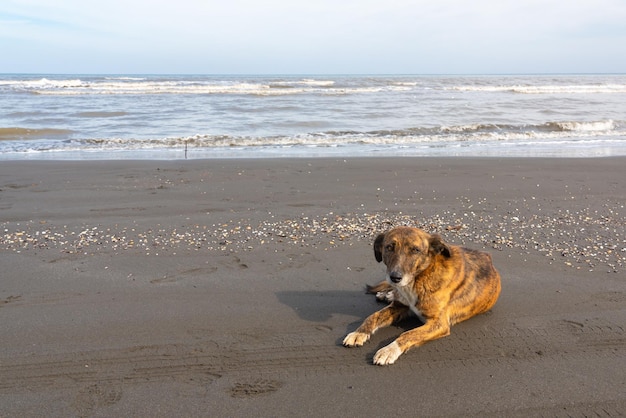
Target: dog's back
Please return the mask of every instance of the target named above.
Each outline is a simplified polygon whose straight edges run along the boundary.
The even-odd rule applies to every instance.
[[[451,246],[454,252],[458,252],[461,262],[455,263],[453,268],[457,269],[457,279],[452,278],[450,285],[458,287],[450,292],[450,317],[451,325],[460,322],[487,311],[495,305],[501,291],[501,278],[494,266],[490,255],[484,252],[461,247]]]

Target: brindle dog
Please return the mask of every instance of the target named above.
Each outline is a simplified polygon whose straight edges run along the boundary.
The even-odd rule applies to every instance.
[[[357,330],[348,334],[343,341],[343,345],[349,347],[362,346],[376,330],[401,320],[414,312],[424,325],[403,333],[393,342],[377,351],[373,359],[374,364],[381,365],[393,364],[401,354],[428,341],[449,335],[451,326],[493,308],[501,291],[500,275],[493,266],[491,256],[486,253],[445,243],[439,235],[431,235],[420,229],[408,227],[398,227],[376,237],[374,244],[375,259],[386,264],[387,279],[375,286],[368,287],[369,293],[390,294],[391,304],[368,317]]]

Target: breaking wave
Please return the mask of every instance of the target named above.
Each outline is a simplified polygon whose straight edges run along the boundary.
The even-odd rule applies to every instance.
[[[77,95],[148,95],[175,94],[221,94],[275,96],[312,93],[317,94],[338,95],[381,92],[433,90],[467,92],[513,93],[535,95],[546,95],[563,94],[567,95],[590,94],[626,94],[626,84],[619,83],[555,84],[483,84],[475,80],[470,83],[452,79],[441,85],[426,85],[418,81],[389,79],[384,81],[371,79],[364,83],[354,84],[344,84],[339,81],[320,78],[285,79],[274,78],[225,79],[206,77],[195,78],[191,77],[183,78],[135,77],[121,76],[117,77],[61,78],[52,78],[0,80],[0,88],[34,94],[66,96]]]
[[[32,80],[0,81],[0,88],[32,94],[64,96],[95,95],[160,95],[164,94],[217,95],[243,95],[276,96],[312,93],[331,95],[340,95],[402,90],[407,88],[403,85],[346,85],[338,86],[335,81],[322,79],[276,80],[267,79],[242,81],[204,78],[195,80],[191,78],[183,79],[167,79],[132,77],[105,77],[94,79],[52,79],[44,78]]]
[[[515,125],[475,124],[455,126],[421,127],[400,130],[354,131],[332,131],[293,135],[249,136],[201,134],[181,137],[151,138],[101,138],[69,139],[61,141],[19,142],[14,149],[5,149],[4,152],[77,151],[155,150],[161,149],[200,148],[214,149],[219,148],[272,148],[299,147],[318,148],[341,147],[357,145],[390,147],[437,146],[501,142],[520,142],[541,144],[550,141],[574,140],[588,137],[590,133],[598,141],[624,136],[624,132],[620,130],[620,125],[612,120],[589,122],[553,122],[536,125]],[[20,129],[0,129],[0,138],[11,134],[20,135],[25,131]],[[37,132],[39,138],[46,132]]]
[[[466,85],[446,87],[446,90],[470,92],[503,92],[525,94],[533,94],[537,95],[542,94],[613,94],[626,93],[626,84],[601,84],[559,85],[506,85],[494,86]]]

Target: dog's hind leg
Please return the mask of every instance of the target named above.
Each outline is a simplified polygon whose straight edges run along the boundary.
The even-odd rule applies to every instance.
[[[394,297],[393,288],[385,279],[378,284],[373,286],[369,285],[366,286],[366,293],[375,295],[376,299],[380,302],[390,303],[394,301]]]

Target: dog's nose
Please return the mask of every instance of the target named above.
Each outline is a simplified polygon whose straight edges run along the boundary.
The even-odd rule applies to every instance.
[[[389,276],[390,280],[394,283],[399,283],[402,279],[402,275],[397,272],[391,272]]]

